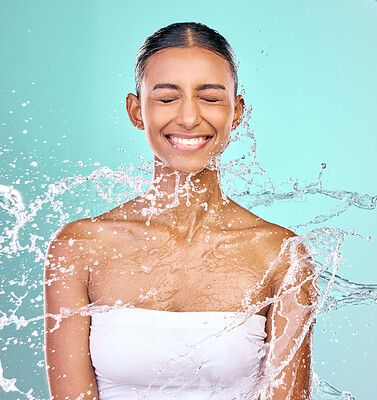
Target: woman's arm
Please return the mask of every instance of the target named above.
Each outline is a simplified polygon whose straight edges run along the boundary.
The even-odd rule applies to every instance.
[[[302,246],[295,240],[288,242],[276,261],[274,267],[273,291],[275,300],[268,311],[266,327],[269,349],[264,373],[266,378],[269,382],[268,387],[261,399],[282,400],[307,400],[311,398],[312,374],[312,340],[315,312],[317,304],[317,292],[315,284],[315,269],[308,259],[307,251]]]
[[[90,304],[87,291],[88,275],[87,257],[85,257],[87,242],[78,232],[78,227],[75,222],[64,227],[50,244],[45,263],[45,311],[46,315],[45,322],[45,347],[48,378],[51,396],[55,400],[67,399],[71,400],[78,399],[98,399],[97,387],[89,349],[90,316],[82,316],[74,312]]]

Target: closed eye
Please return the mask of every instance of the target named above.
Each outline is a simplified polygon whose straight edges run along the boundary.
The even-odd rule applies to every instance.
[[[201,98],[201,99],[207,102],[214,103],[219,101],[222,100],[217,98],[201,97]]]
[[[170,103],[174,101],[175,100],[177,99],[160,99],[159,101],[165,104],[168,103]]]

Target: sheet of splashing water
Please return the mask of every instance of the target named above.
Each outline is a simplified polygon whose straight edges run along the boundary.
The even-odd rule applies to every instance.
[[[3,392],[14,392],[17,398],[43,399],[37,392],[46,393],[31,383],[29,390],[21,390],[20,382],[26,381],[25,371],[32,383],[34,374],[40,385],[45,385],[45,380],[40,378],[44,367],[43,338],[43,259],[51,236],[57,228],[70,221],[83,216],[83,212],[73,215],[67,212],[67,204],[75,203],[75,198],[89,182],[108,209],[145,192],[152,172],[152,163],[141,160],[141,164],[136,167],[131,165],[116,172],[106,167],[95,170],[89,175],[68,177],[49,185],[45,195],[37,198],[30,204],[24,206],[20,193],[11,187],[0,185],[0,205],[12,218],[13,222],[5,227],[0,237],[2,264],[9,269],[14,268],[13,279],[7,281],[3,280],[0,294],[1,298],[0,321],[2,352],[0,363],[0,384]],[[268,190],[253,182],[256,176],[261,176],[264,172],[256,160],[256,143],[248,124],[250,114],[248,110],[244,119],[243,128],[233,136],[232,142],[243,141],[249,144],[250,151],[238,158],[225,163],[217,159],[214,165],[220,169],[224,192],[249,210],[257,206],[267,206],[279,200],[288,200],[313,195],[324,195],[337,200],[339,204],[330,211],[326,210],[305,223],[291,228],[305,227],[306,232],[284,244],[290,250],[292,272],[300,268],[300,257],[297,247],[303,243],[314,260],[310,264],[315,267],[315,275],[320,296],[317,303],[310,307],[301,307],[302,320],[306,322],[293,336],[297,339],[296,345],[281,357],[285,360],[277,365],[275,360],[284,342],[284,334],[281,343],[272,341],[265,364],[266,375],[273,379],[289,361],[305,335],[312,321],[321,313],[327,313],[346,305],[371,304],[377,302],[377,285],[354,283],[342,278],[337,269],[345,263],[340,252],[344,239],[349,236],[361,236],[354,232],[347,232],[341,229],[310,226],[326,221],[353,206],[366,210],[375,209],[377,197],[339,190],[328,190],[323,187],[322,174],[327,165],[322,165],[317,181],[302,187],[296,181],[288,192],[278,192],[271,183]],[[352,394],[337,390],[314,373],[314,399],[353,399]],[[262,393],[268,382],[255,380],[254,387],[246,380],[229,393],[227,398],[250,399],[258,397],[255,393]],[[246,292],[242,312],[249,316],[276,299],[269,299],[261,304],[249,304]],[[25,351],[21,365],[12,366],[12,355],[19,346]],[[99,311],[105,312],[108,308],[92,305],[86,309],[76,311],[86,316]],[[60,315],[50,316],[56,320],[56,329],[60,328],[59,321],[72,315],[72,311],[66,310]],[[143,211],[149,218],[161,211],[156,206]],[[86,210],[84,216],[96,216],[96,210],[91,210],[91,204],[85,204]],[[13,377],[3,373],[4,365],[8,366],[7,371],[14,371]],[[43,224],[47,236],[41,236],[38,229]],[[299,286],[287,280],[286,285],[293,284],[291,291],[297,290]],[[115,304],[114,309],[130,305]],[[189,180],[186,189],[191,186]]]

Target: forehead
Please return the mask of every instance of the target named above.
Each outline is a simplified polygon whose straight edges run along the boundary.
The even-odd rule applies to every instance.
[[[142,83],[146,86],[154,85],[158,83],[195,83],[199,84],[206,83],[222,83],[228,90],[233,90],[234,84],[229,62],[212,51],[198,47],[191,47],[189,48],[170,48],[164,49],[154,54],[147,60]]]

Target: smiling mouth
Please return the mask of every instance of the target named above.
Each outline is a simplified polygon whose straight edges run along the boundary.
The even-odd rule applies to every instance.
[[[185,138],[179,136],[173,135],[166,135],[167,139],[174,144],[189,146],[195,146],[195,147],[204,143],[208,141],[211,137],[212,136],[202,136],[189,138],[185,137]]]

